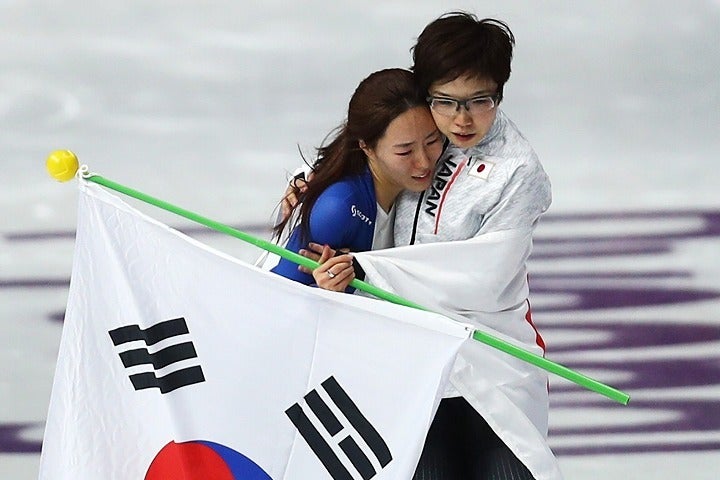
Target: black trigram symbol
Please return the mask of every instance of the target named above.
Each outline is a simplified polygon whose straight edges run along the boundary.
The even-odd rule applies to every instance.
[[[123,364],[127,368],[143,364],[151,365],[154,371],[132,374],[129,377],[135,389],[140,390],[150,388],[158,388],[162,394],[168,393],[181,387],[206,381],[200,366],[192,366],[179,369],[160,377],[156,376],[155,371],[181,361],[196,358],[197,354],[192,341],[183,341],[163,348],[153,353],[149,352],[147,348],[137,348],[124,351],[119,354]],[[163,340],[188,334],[189,332],[185,319],[181,317],[158,323],[144,330],[137,325],[129,325],[108,331],[112,341],[115,346],[137,341],[143,341],[147,346],[151,346]]]
[[[287,415],[334,480],[350,480],[354,478],[338,456],[336,449],[325,440],[313,421],[306,413],[308,406],[313,415],[319,422],[319,426],[326,431],[364,480],[368,480],[376,475],[376,471],[370,459],[356,441],[358,435],[375,457],[381,468],[386,467],[393,458],[387,445],[378,432],[361,412],[335,378],[331,376],[321,384],[324,391],[351,426],[346,428],[319,394],[317,388],[304,396],[306,407],[296,403],[286,410]]]

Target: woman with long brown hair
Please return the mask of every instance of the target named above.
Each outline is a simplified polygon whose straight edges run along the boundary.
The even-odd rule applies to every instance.
[[[298,252],[311,242],[326,246],[327,250],[345,248],[355,252],[392,246],[392,229],[395,199],[404,189],[420,193],[430,186],[436,162],[442,151],[443,139],[434,122],[423,92],[418,89],[412,73],[401,68],[376,71],[361,82],[350,99],[346,121],[336,129],[330,143],[319,148],[313,167],[312,180],[303,192],[294,191],[301,201],[293,207],[293,212],[274,228],[279,238],[286,229],[291,228],[286,248]],[[271,271],[306,284],[317,284],[329,290],[343,290],[354,274],[351,257],[343,256],[316,269],[310,276],[291,262],[282,258]]]

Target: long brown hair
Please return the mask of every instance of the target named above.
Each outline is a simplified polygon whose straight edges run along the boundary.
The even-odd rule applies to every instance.
[[[300,212],[298,221],[300,225],[302,238],[306,241],[311,238],[309,224],[310,212],[321,193],[330,185],[345,177],[363,174],[368,159],[358,144],[362,140],[369,148],[374,149],[390,123],[400,115],[413,108],[426,105],[425,94],[417,87],[413,74],[407,70],[395,68],[381,70],[371,74],[359,84],[349,102],[347,118],[342,124],[331,131],[327,138],[331,138],[330,143],[317,148],[317,155],[313,165],[313,175],[307,186],[307,190],[303,193],[293,184],[293,190],[300,202],[284,220],[274,227],[274,234],[279,237],[297,208]]]

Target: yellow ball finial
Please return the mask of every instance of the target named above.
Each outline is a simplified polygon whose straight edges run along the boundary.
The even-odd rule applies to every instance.
[[[46,167],[49,174],[55,179],[61,182],[67,181],[73,178],[79,168],[79,164],[77,156],[71,150],[56,150],[49,155],[46,162]]]

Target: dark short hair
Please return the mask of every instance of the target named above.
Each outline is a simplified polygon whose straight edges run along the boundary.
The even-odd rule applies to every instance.
[[[465,75],[481,78],[490,78],[498,84],[498,96],[502,100],[503,88],[510,76],[512,55],[515,42],[514,36],[507,24],[499,20],[488,18],[480,20],[474,15],[466,12],[451,12],[443,15],[426,26],[418,38],[412,50],[414,64],[411,68],[415,74],[419,87],[427,92],[432,84],[438,82],[449,82]]]

